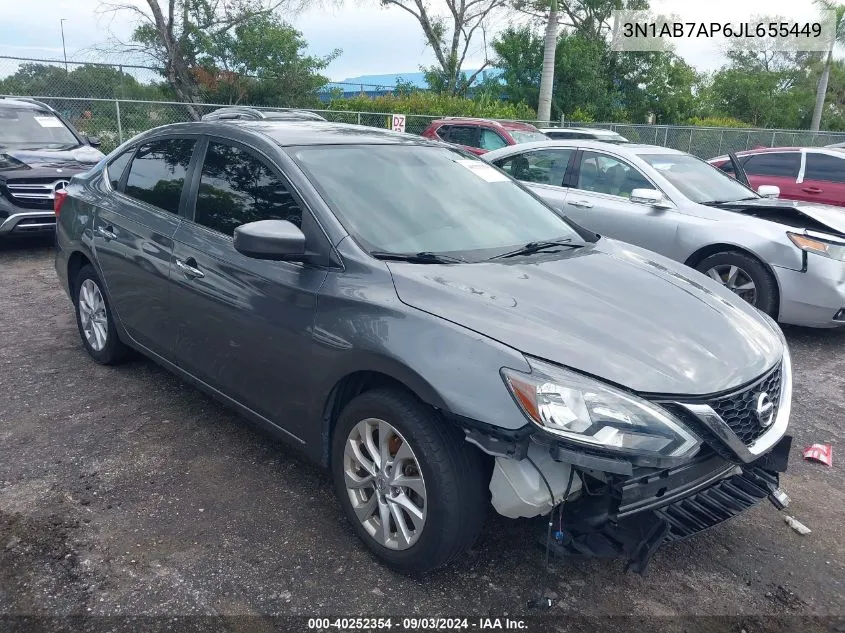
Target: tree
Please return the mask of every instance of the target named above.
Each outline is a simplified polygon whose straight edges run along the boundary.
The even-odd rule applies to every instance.
[[[502,9],[508,4],[509,0],[441,0],[446,16],[440,15],[430,4],[428,0],[380,0],[383,7],[396,6],[411,14],[421,26],[428,45],[432,50],[438,65],[423,69],[430,88],[436,91],[454,95],[464,94],[480,73],[489,63],[486,59],[482,66],[468,77],[462,72],[463,65],[474,37],[480,29],[483,32],[486,21],[495,12]]]
[[[518,27],[510,26],[496,36],[491,45],[495,54],[493,65],[503,71],[495,81],[499,86],[502,96],[510,102],[532,104],[537,102],[541,68],[543,59],[543,42],[529,26]]]
[[[703,86],[703,76],[676,54],[666,51],[653,52],[635,51],[616,54],[612,62],[610,73],[615,91],[631,121],[644,122],[652,114],[656,122],[664,124],[680,124],[699,113],[699,95]]]
[[[714,114],[733,117],[758,127],[796,128],[807,125],[812,109],[812,92],[807,84],[808,72],[818,61],[820,55],[813,53],[797,53],[782,51],[756,51],[738,48],[726,51],[728,64],[715,73],[708,92]]]
[[[197,63],[199,68],[194,74],[207,100],[219,102],[238,103],[248,98],[251,103],[287,107],[307,105],[317,99],[316,91],[328,82],[328,78],[320,74],[340,53],[338,49],[323,57],[305,55],[307,45],[301,33],[274,14],[256,13],[218,38],[202,37],[197,40]]]
[[[824,68],[817,84],[816,97],[810,128],[811,131],[816,132],[819,130],[823,110],[827,92],[831,68],[833,61],[833,50],[836,43],[845,44],[845,23],[842,18],[845,17],[845,5],[836,4],[828,0],[815,0],[823,9],[835,11],[835,35],[834,39],[831,43],[825,59]]]
[[[138,4],[102,2],[103,10],[133,13],[138,21],[130,42],[116,42],[119,49],[146,56],[162,69],[162,73],[178,99],[189,103],[199,101],[199,90],[193,71],[202,53],[202,42],[215,42],[227,37],[232,30],[257,15],[269,15],[283,7],[292,10],[297,8],[292,0],[146,0],[146,8]],[[189,112],[196,118],[200,117],[197,110],[189,106]]]

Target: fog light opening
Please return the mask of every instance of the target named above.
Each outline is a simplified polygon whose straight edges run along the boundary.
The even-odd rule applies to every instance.
[[[840,308],[835,314],[833,318],[833,320],[838,321],[845,321],[845,308]]]

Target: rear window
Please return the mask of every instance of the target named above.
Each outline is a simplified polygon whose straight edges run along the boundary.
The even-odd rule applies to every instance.
[[[524,143],[549,140],[549,137],[538,131],[512,130],[508,130],[509,133],[517,143]]]
[[[195,141],[190,139],[166,139],[146,143],[139,148],[131,164],[125,187],[125,194],[169,212],[178,213],[180,200],[189,162],[193,152]]]

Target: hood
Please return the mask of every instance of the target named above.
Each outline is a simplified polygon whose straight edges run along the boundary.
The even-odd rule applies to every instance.
[[[0,147],[0,165],[9,164],[6,168],[0,167],[0,171],[20,171],[26,168],[35,169],[59,169],[77,172],[89,169],[104,157],[103,153],[92,147],[83,145],[76,148],[68,150],[40,149],[17,149]]]
[[[781,339],[754,308],[703,275],[656,254],[604,238],[598,243],[562,254],[475,264],[429,265],[388,262],[399,298],[406,304],[469,328],[529,355],[578,370],[641,393],[701,395],[725,391],[751,381],[775,365],[783,354]]]
[[[759,199],[738,201],[733,203],[725,203],[715,206],[732,211],[746,211],[758,217],[766,219],[766,212],[774,216],[781,216],[785,213],[793,215],[796,220],[800,222],[814,221],[839,234],[845,235],[845,208],[815,203],[782,199],[773,199],[761,198]],[[777,221],[777,217],[773,217],[769,219]]]

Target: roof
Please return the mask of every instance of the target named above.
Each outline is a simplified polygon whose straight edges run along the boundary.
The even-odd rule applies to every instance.
[[[498,126],[510,130],[538,131],[536,127],[528,123],[508,120],[499,120],[468,117],[445,117],[432,121],[432,124],[443,124],[447,123],[452,124],[475,125],[487,125]]]
[[[598,128],[580,127],[551,127],[547,128],[540,128],[540,131],[545,133],[548,132],[564,131],[568,132],[588,134],[614,136],[620,136],[619,133],[612,130]]]
[[[737,157],[743,157],[769,153],[800,152],[802,151],[828,154],[836,156],[842,154],[845,147],[839,147],[829,146],[821,147],[809,146],[805,147],[789,146],[781,147],[764,147],[734,152]],[[729,156],[725,154],[707,160],[714,163],[728,160]]]
[[[570,140],[558,140],[538,141],[510,146],[486,154],[484,158],[515,154],[527,150],[561,148],[571,148],[592,149],[608,151],[622,155],[626,154],[658,154],[665,155],[672,154],[679,155],[685,152],[662,146],[630,143],[622,144],[609,143],[593,139],[574,139]]]
[[[49,107],[45,104],[24,98],[18,98],[0,97],[0,107],[4,106],[37,110],[49,110]]]
[[[204,115],[201,120],[237,120],[235,119],[260,120],[264,119],[271,120],[325,120],[324,117],[310,111],[293,109],[262,109],[244,106],[230,106],[219,108]]]
[[[211,120],[170,124],[150,131],[152,133],[173,132],[189,134],[210,134],[223,133],[234,128],[260,134],[282,146],[315,145],[375,144],[394,144],[436,146],[443,144],[416,135],[394,132],[390,130],[349,124],[323,121],[243,120]]]

